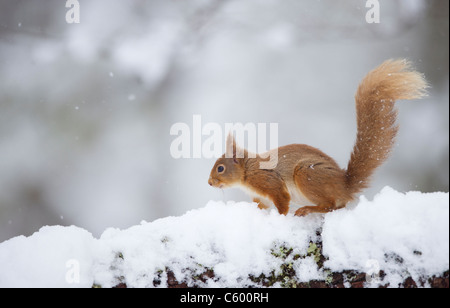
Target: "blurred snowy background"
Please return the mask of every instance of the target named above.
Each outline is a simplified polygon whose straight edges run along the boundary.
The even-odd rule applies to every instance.
[[[380,24],[367,24],[365,18],[367,10],[364,0],[244,0],[133,0],[127,1],[81,0],[80,24],[67,24],[65,18],[67,10],[64,0],[0,0],[0,242],[17,235],[29,235],[44,225],[77,225],[99,236],[106,227],[125,228],[145,220],[149,221],[170,215],[180,215],[191,209],[203,207],[209,200],[250,200],[245,194],[235,190],[215,190],[206,184],[214,159],[172,159],[169,145],[175,137],[169,134],[170,126],[179,121],[192,126],[192,114],[201,114],[203,122],[279,123],[279,144],[304,143],[317,147],[336,159],[342,167],[346,166],[356,133],[353,95],[360,80],[367,72],[388,58],[409,58],[431,83],[430,96],[423,100],[398,103],[400,131],[392,158],[376,173],[372,187],[364,193],[370,198],[386,184],[400,191],[449,191],[449,2],[445,0],[380,0]]]

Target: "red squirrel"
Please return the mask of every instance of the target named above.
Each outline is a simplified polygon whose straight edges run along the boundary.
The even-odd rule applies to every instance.
[[[263,155],[250,155],[247,150],[239,148],[231,134],[227,139],[226,154],[232,152],[232,155],[224,155],[217,160],[210,174],[208,182],[211,186],[221,188],[238,186],[249,192],[260,209],[268,208],[270,203],[274,204],[280,214],[288,214],[290,202],[300,205],[309,205],[299,208],[294,214],[298,216],[304,216],[311,213],[326,213],[344,207],[369,185],[369,179],[374,172],[388,157],[393,147],[398,128],[396,124],[397,111],[394,106],[395,100],[418,99],[426,95],[427,83],[422,74],[414,71],[407,60],[388,60],[369,72],[359,85],[355,97],[356,104],[357,130],[356,141],[347,168],[343,169],[330,157],[318,149],[304,144],[290,144],[271,151],[278,151],[278,162],[274,169],[260,169],[260,162],[270,155],[270,151]],[[242,157],[236,153],[243,153]]]

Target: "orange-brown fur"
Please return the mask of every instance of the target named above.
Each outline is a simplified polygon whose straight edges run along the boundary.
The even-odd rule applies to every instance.
[[[252,159],[247,151],[239,148],[231,135],[227,141],[227,159],[224,155],[217,160],[212,170],[208,181],[211,186],[222,188],[233,186],[241,186],[255,195],[254,200],[261,209],[269,207],[262,199],[267,199],[275,204],[280,214],[287,214],[291,201],[305,200],[310,205],[299,208],[295,214],[301,216],[316,212],[325,213],[343,207],[368,185],[371,174],[389,157],[398,128],[395,123],[397,114],[393,104],[399,99],[414,99],[424,97],[427,84],[421,74],[411,69],[411,65],[405,60],[388,60],[367,74],[359,86],[355,96],[357,116],[357,137],[347,169],[341,169],[333,159],[318,149],[307,145],[295,144],[284,146],[272,151],[278,151],[278,164],[272,169],[260,169],[261,156]],[[219,173],[219,166],[224,168]]]

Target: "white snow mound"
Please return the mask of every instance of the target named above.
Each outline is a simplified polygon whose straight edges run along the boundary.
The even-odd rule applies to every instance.
[[[297,281],[304,282],[315,279],[326,279],[327,271],[355,270],[376,275],[381,269],[384,273],[383,283],[394,287],[410,275],[414,279],[440,274],[449,269],[449,194],[410,192],[403,194],[386,187],[371,202],[363,197],[354,209],[344,209],[324,215],[316,214],[300,218],[290,214],[286,216],[280,215],[275,210],[267,211],[259,210],[255,204],[243,202],[239,203],[210,202],[203,208],[190,211],[179,217],[169,217],[150,222],[145,222],[125,230],[107,229],[98,240],[81,228],[55,226],[42,228],[30,237],[16,237],[0,244],[0,287],[90,287],[96,285],[111,287],[120,283],[126,283],[128,287],[165,287],[167,282],[167,269],[171,270],[178,281],[184,281],[189,285],[194,284],[193,277],[213,268],[214,278],[202,283],[206,287],[243,287],[256,285],[248,276],[270,275],[274,271],[278,274],[282,263],[290,263],[295,271]],[[323,253],[328,259],[320,270],[312,255],[306,255],[311,243],[318,241],[317,231],[321,231]],[[293,250],[288,256],[281,257],[284,248]]]

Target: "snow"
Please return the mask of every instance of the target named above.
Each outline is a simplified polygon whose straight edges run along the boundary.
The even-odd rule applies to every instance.
[[[386,186],[371,202],[362,196],[357,207],[351,211],[345,209],[331,213],[324,218],[323,238],[324,252],[329,258],[325,265],[334,271],[338,271],[350,268],[362,271],[368,270],[368,261],[373,260],[377,262],[382,270],[388,274],[394,286],[408,277],[406,271],[415,280],[426,274],[439,274],[444,268],[448,269],[449,265],[449,200],[448,193],[432,193],[426,194],[417,192],[400,193]]]
[[[374,268],[385,272],[383,284],[389,283],[393,287],[411,275],[412,279],[439,274],[449,269],[449,193],[398,192],[386,186],[371,202],[362,196],[354,209],[344,209],[324,215],[316,214],[299,218],[290,214],[286,216],[280,215],[274,210],[259,210],[255,204],[244,202],[219,202],[211,201],[203,208],[192,210],[182,216],[162,218],[151,222],[145,222],[125,230],[111,228],[104,231],[98,240],[87,231],[74,226],[66,227],[58,226],[44,227],[30,237],[18,236],[0,244],[0,287],[90,287],[94,284],[109,288],[123,281],[129,287],[154,287],[154,281],[159,281],[158,287],[166,287],[168,267],[174,274],[176,279],[193,285],[192,278],[208,269],[214,269],[214,278],[202,283],[206,287],[245,287],[255,285],[248,275],[258,276],[262,273],[269,277],[272,271],[278,273],[282,264],[290,263],[295,271],[297,281],[304,282],[314,279],[325,279],[328,271],[355,270],[365,272]],[[307,254],[310,243],[318,240],[317,232],[322,230],[323,254],[328,258],[320,269],[312,256]],[[292,248],[292,253],[280,258],[281,251]],[[294,258],[295,254],[303,257]]]
[[[157,220],[152,223],[144,223],[124,231],[109,228],[100,238],[113,252],[123,254],[123,260],[121,265],[122,269],[132,269],[132,273],[120,272],[118,276],[124,276],[126,284],[130,286],[145,287],[151,286],[156,273],[168,267],[172,270],[179,281],[184,280],[186,267],[192,270],[197,274],[201,274],[207,268],[214,268],[215,275],[221,279],[219,284],[210,281],[207,286],[244,286],[252,283],[248,281],[248,274],[259,276],[262,272],[268,274],[272,267],[268,265],[278,261],[271,253],[271,249],[278,245],[294,247],[305,254],[311,238],[315,238],[315,232],[310,232],[319,226],[320,219],[307,219],[304,224],[299,224],[299,219],[292,216],[281,216],[275,211],[265,212],[258,209],[255,204],[237,203],[210,202],[205,208],[191,211],[180,217],[171,217]],[[99,281],[99,284],[110,286],[111,281]]]
[[[67,287],[71,285],[66,283],[67,262],[71,260],[78,260],[80,264],[80,282],[75,286],[84,287],[88,287],[92,286],[93,278],[90,273],[94,262],[95,241],[90,234],[86,231],[76,227],[69,227],[54,226],[50,227],[43,227],[36,233],[30,237],[20,236],[1,244],[0,249],[0,287]]]

